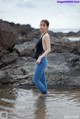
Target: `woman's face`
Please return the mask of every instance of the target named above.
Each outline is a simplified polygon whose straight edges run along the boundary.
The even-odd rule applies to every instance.
[[[40,22],[40,32],[43,33],[47,31],[48,29],[48,27],[45,22]]]

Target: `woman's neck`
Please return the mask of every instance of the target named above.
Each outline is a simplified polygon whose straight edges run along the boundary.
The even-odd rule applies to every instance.
[[[41,35],[43,35],[49,31],[44,31],[46,32],[42,32]]]
[[[41,37],[44,37],[42,36],[48,32],[48,31],[41,33]]]

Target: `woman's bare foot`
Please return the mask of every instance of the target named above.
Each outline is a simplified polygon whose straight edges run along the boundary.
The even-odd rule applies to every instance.
[[[43,97],[47,95],[45,94],[41,93],[40,92],[39,97]]]
[[[42,94],[41,92],[39,96],[44,96],[43,92]]]

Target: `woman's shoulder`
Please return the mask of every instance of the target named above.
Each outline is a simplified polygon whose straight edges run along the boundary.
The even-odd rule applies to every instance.
[[[50,39],[49,33],[45,33],[47,34],[44,34],[43,39]]]
[[[48,32],[43,35],[45,36],[49,36],[49,33]]]

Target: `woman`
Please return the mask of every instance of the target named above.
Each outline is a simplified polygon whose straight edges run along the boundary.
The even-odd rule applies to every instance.
[[[49,24],[48,20],[42,20],[40,23],[40,27],[41,37],[37,44],[36,45],[36,65],[33,78],[33,83],[37,86],[41,93],[42,94],[46,94],[47,92],[47,87],[45,73],[45,69],[47,66],[48,62],[46,56],[51,50],[50,39],[48,32]]]

